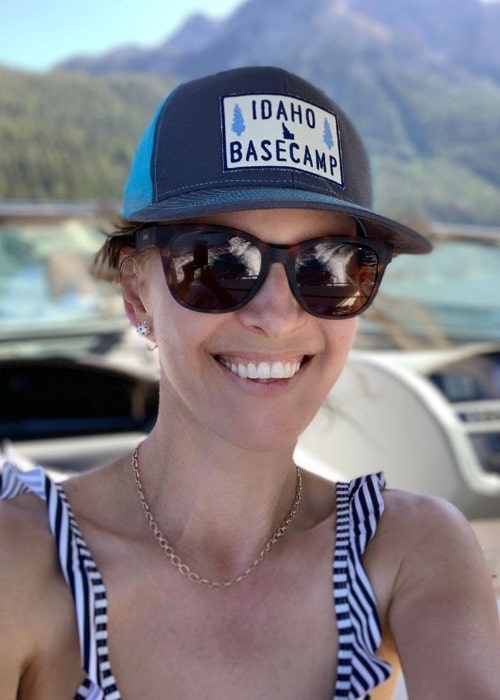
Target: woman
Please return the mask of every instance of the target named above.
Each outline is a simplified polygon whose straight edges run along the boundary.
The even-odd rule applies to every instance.
[[[280,69],[259,67],[229,71],[182,85],[162,104],[138,148],[124,196],[125,225],[106,244],[105,257],[120,273],[126,311],[133,325],[157,345],[161,372],[159,412],[155,427],[132,455],[56,486],[38,469],[26,475],[4,466],[0,518],[0,695],[3,700],[103,699],[291,699],[389,698],[400,658],[411,700],[498,699],[500,638],[492,586],[480,550],[464,518],[451,506],[435,499],[387,490],[380,474],[337,485],[301,470],[293,461],[294,446],[344,368],[356,329],[356,318],[371,303],[392,254],[428,252],[429,243],[415,232],[370,210],[370,170],[360,138],[340,108],[312,85]]]

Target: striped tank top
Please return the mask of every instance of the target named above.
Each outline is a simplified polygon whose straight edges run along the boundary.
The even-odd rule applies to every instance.
[[[336,534],[332,576],[333,584],[333,597],[339,641],[335,690],[333,700],[370,700],[370,691],[391,676],[391,666],[376,655],[381,642],[381,628],[374,593],[362,563],[362,555],[375,532],[384,507],[381,491],[385,485],[383,474],[371,474],[336,486],[337,502]],[[28,491],[46,502],[49,525],[57,546],[61,570],[74,599],[80,645],[81,661],[85,678],[72,700],[121,700],[120,692],[115,681],[108,657],[107,616],[107,601],[105,585],[75,520],[61,484],[51,480],[42,468],[37,467],[23,472],[8,462],[3,463],[0,457],[0,500],[13,498]]]

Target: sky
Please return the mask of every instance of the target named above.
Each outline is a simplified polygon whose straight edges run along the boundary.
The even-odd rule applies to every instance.
[[[150,47],[161,43],[177,29],[188,16],[201,11],[210,17],[219,18],[227,16],[246,0],[0,0],[0,62],[11,67],[37,71],[45,70],[71,56],[78,54],[98,54],[128,44]]]
[[[0,63],[13,67],[36,71],[48,69],[57,63],[77,54],[99,54],[127,44],[134,44],[143,47],[155,46],[162,42],[176,30],[189,15],[201,11],[214,18],[226,17],[246,0],[0,0]],[[500,0],[480,0],[485,1],[500,2]]]

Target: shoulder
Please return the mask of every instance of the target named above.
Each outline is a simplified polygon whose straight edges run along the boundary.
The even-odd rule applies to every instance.
[[[393,543],[400,541],[402,546],[397,548],[406,560],[418,557],[419,553],[428,559],[443,549],[447,551],[456,544],[479,552],[478,542],[465,516],[451,503],[437,497],[384,488],[382,494],[384,505],[384,514],[380,524],[381,532],[393,538]]]
[[[44,643],[44,635],[54,622],[51,610],[61,609],[59,592],[63,591],[64,584],[58,571],[57,556],[47,522],[46,505],[35,496],[26,493],[10,501],[0,501],[0,630],[0,674],[14,675],[27,665]]]
[[[0,501],[0,600],[3,609],[8,608],[6,602],[12,598],[21,599],[24,595],[30,596],[38,589],[45,586],[58,570],[57,553],[52,535],[49,528],[46,504],[33,494],[24,494],[12,500]]]
[[[377,530],[378,545],[390,557],[397,572],[397,587],[404,587],[422,580],[427,576],[435,577],[439,570],[446,570],[451,577],[453,571],[463,579],[468,567],[483,569],[484,559],[477,539],[465,516],[452,504],[440,498],[426,495],[420,495],[399,490],[385,489],[381,492],[385,508]]]
[[[470,529],[467,521],[463,514],[451,503],[439,497],[428,495],[423,495],[406,491],[388,488],[383,488],[382,493],[385,507],[383,513],[389,525],[397,521],[401,526],[405,524],[409,527],[418,525],[426,530],[439,522],[443,527],[447,524],[455,526],[459,525],[468,530]]]
[[[52,545],[52,537],[50,531],[45,497],[46,487],[49,479],[41,468],[25,469],[12,462],[2,462],[0,454],[0,555],[4,558],[8,556],[14,557],[20,566],[33,562],[37,559],[39,552]],[[45,561],[43,556],[40,561]],[[1,572],[5,573],[2,566]]]
[[[44,548],[53,540],[49,529],[46,504],[34,495],[29,493],[25,493],[11,500],[0,500],[0,555],[5,556],[13,556],[21,564],[25,558],[27,563],[40,552],[40,547]],[[3,567],[0,571],[4,572]]]
[[[389,593],[388,620],[400,654],[411,697],[467,698],[472,697],[496,698],[500,678],[500,670],[492,675],[500,649],[499,625],[492,580],[478,541],[467,520],[457,508],[442,499],[388,490],[383,493],[385,511],[380,523],[380,541],[384,544],[378,551],[380,558],[390,562],[393,574]],[[428,669],[428,675],[423,679],[421,668]]]
[[[34,681],[36,689],[53,684],[55,676],[65,678],[66,670],[66,660],[70,660],[76,667],[75,675],[79,677],[78,648],[78,637],[73,599],[61,570],[57,545],[50,530],[46,502],[31,493],[26,493],[9,500],[0,501],[0,697],[17,697],[20,681],[29,688]],[[76,683],[72,677],[69,685]],[[39,692],[45,697],[47,692]]]
[[[491,604],[492,583],[480,545],[466,518],[455,506],[440,498],[395,490],[388,489],[381,491],[385,509],[379,521],[376,533],[367,552],[366,563],[394,620],[406,621],[413,616],[434,608],[444,610],[443,600],[448,609],[465,604],[469,600],[480,601],[488,599]]]

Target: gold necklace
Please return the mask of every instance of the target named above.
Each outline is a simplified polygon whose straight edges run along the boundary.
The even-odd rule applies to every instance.
[[[139,446],[136,446],[132,456],[132,467],[136,486],[140,501],[148,524],[158,544],[170,562],[180,574],[188,577],[192,582],[212,588],[227,588],[246,579],[257,567],[274,546],[285,534],[291,525],[299,508],[302,492],[302,477],[300,469],[296,466],[297,482],[294,500],[289,512],[250,566],[242,573],[235,578],[223,581],[214,581],[201,576],[195,572],[181,560],[156,522],[146,499],[139,469]]]

